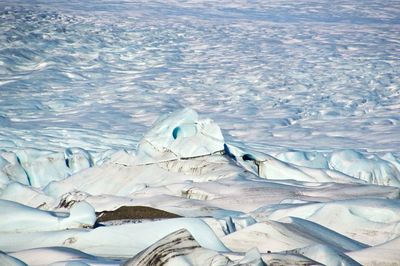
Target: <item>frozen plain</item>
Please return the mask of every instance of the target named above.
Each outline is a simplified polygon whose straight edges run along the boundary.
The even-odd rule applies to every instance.
[[[62,265],[75,263],[81,265],[141,265],[165,262],[170,265],[263,265],[315,265],[400,265],[400,259],[400,72],[400,1],[293,1],[169,1],[149,3],[145,1],[37,1],[0,1],[0,251],[0,262],[18,265]],[[124,206],[150,206],[178,214],[185,218],[91,228],[95,222],[95,213]]]

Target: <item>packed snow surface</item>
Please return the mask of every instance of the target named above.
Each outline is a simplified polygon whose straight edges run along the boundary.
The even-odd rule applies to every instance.
[[[400,265],[400,34],[400,1],[361,1],[173,1],[19,1],[0,0],[0,265],[7,265],[216,265]],[[177,214],[183,218],[152,220],[113,221],[102,225],[95,221],[100,212],[115,210],[122,206],[147,206]]]

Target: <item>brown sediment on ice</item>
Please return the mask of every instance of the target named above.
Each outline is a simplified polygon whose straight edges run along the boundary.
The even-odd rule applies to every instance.
[[[123,206],[113,211],[108,211],[100,212],[96,213],[97,218],[97,222],[103,222],[115,220],[130,219],[134,220],[135,219],[158,219],[177,218],[182,216],[155,208],[143,206]]]

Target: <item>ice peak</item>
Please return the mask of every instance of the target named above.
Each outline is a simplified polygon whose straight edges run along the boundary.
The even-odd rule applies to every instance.
[[[138,144],[137,155],[140,163],[150,163],[184,158],[190,158],[208,155],[224,150],[224,139],[219,127],[212,119],[200,119],[196,111],[186,107],[185,109],[176,111],[168,115],[164,115],[157,120],[153,126],[143,137]]]

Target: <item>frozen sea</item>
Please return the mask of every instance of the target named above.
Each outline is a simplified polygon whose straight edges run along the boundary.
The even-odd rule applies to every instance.
[[[328,265],[400,265],[400,257],[397,253],[400,239],[400,1],[352,0],[205,1],[193,0],[142,1],[78,0],[40,1],[0,0],[0,252],[0,261],[36,265],[75,262],[91,264],[112,265],[126,262],[131,265],[147,265],[160,248],[179,239],[186,239],[170,256],[184,259],[165,263],[172,266],[187,261],[190,265],[238,265],[252,263],[313,265],[317,263]],[[137,205],[149,206],[178,214],[186,218],[131,224],[119,224],[95,228],[96,213]],[[123,235],[136,235],[140,240],[131,241]]]

